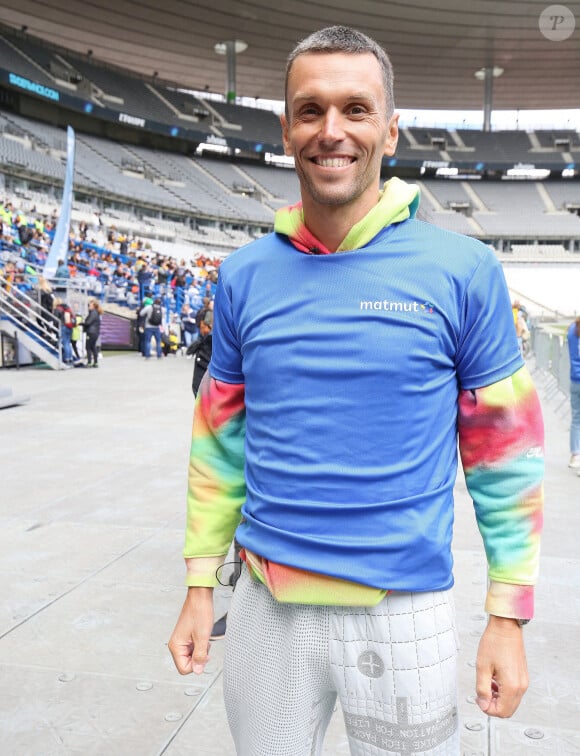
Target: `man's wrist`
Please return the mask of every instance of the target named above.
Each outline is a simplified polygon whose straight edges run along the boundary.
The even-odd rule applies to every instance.
[[[196,601],[203,597],[209,596],[213,601],[213,587],[201,586],[188,586],[186,600]]]
[[[525,625],[531,620],[527,619],[523,619],[510,617],[505,617],[489,614],[489,622],[496,627],[501,627],[505,628],[516,627],[521,628]]]

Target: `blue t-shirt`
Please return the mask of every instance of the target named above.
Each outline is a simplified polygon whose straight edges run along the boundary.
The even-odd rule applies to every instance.
[[[453,488],[457,465],[457,391],[485,386],[509,376],[522,366],[506,284],[498,261],[485,245],[414,219],[384,228],[364,249],[319,256],[299,253],[286,237],[274,233],[237,251],[222,263],[215,304],[211,376],[227,383],[245,383],[247,498],[237,536],[239,543],[268,560],[381,588],[401,590],[438,590],[452,585]]]
[[[572,323],[569,328],[567,334],[567,338],[570,361],[570,378],[572,382],[580,382],[580,339],[576,332],[576,323]]]

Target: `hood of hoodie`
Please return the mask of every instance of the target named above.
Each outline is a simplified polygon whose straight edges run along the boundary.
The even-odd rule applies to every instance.
[[[392,224],[415,217],[419,203],[420,190],[417,185],[407,183],[395,177],[387,181],[380,192],[378,202],[358,223],[353,226],[335,252],[360,249],[366,245],[383,229]],[[276,212],[274,228],[275,232],[285,235],[298,250],[309,254],[315,248],[318,254],[332,254],[305,226],[304,221],[302,201],[294,205],[280,209]]]

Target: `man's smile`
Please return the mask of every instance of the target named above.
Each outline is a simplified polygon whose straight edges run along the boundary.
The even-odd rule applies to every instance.
[[[356,159],[354,157],[344,156],[315,156],[309,159],[310,161],[319,166],[325,168],[339,168],[346,167],[354,163]]]

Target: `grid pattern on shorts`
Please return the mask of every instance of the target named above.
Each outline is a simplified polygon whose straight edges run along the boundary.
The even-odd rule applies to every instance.
[[[322,751],[322,740],[338,692],[342,703],[352,756],[385,756],[397,753],[436,756],[456,756],[459,752],[456,700],[456,637],[450,593],[390,594],[377,607],[361,608],[310,606],[277,603],[265,587],[253,581],[244,569],[229,610],[224,671],[224,692],[228,717],[238,756],[314,756]]]
[[[428,754],[432,756],[455,756],[459,750],[456,696],[456,667],[457,639],[450,591],[432,593],[390,594],[376,607],[357,609],[343,608],[330,613],[330,660],[349,735],[351,754],[358,756],[383,756],[396,753]]]

